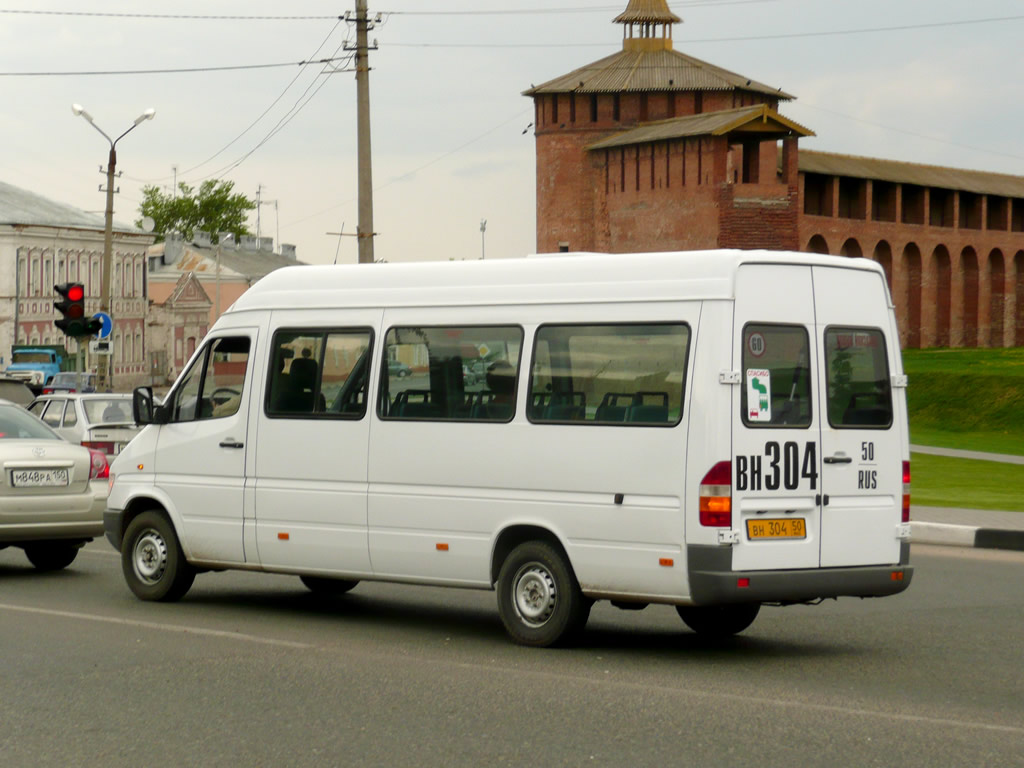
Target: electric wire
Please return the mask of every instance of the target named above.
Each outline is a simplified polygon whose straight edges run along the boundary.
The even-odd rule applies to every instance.
[[[794,106],[800,108],[808,108],[814,111],[830,114],[844,119],[887,131],[946,145],[991,155],[1017,160],[1024,160],[1024,156],[983,147],[952,141],[910,130],[871,121],[835,110],[821,107],[802,99]]]
[[[503,121],[454,148],[437,156],[423,164],[411,170],[391,178],[387,181],[373,187],[374,193],[382,190],[403,179],[409,178],[426,169],[459,152],[502,128],[512,122],[520,119],[533,112],[532,108],[528,108]],[[335,210],[354,201],[356,198],[349,199],[285,224],[285,228],[291,227]]]
[[[303,67],[292,79],[279,95],[272,101],[268,107],[239,134],[207,159],[183,171],[181,175],[186,175],[204,166],[220,155],[236,143],[260,122],[283,98],[305,71],[307,67]],[[319,53],[334,34],[341,22],[340,18],[314,52],[310,55],[309,60],[313,60]],[[144,183],[162,182],[175,176],[166,176],[160,178],[144,180],[127,177],[134,181]],[[348,43],[348,36],[343,44]]]
[[[86,76],[139,75],[199,73],[230,71],[255,70],[296,66],[303,67],[313,64],[328,64],[340,59],[334,58],[328,58],[315,61],[306,61],[260,64],[157,69],[121,70],[69,71],[0,72],[0,77],[41,77]]]
[[[290,109],[266,135],[252,148],[236,160],[217,170],[204,176],[200,180],[215,178],[221,179],[239,166],[267,143],[272,138],[283,130],[286,125],[291,122],[328,82],[330,78],[324,76],[336,73],[337,69],[328,70],[327,64],[309,84]],[[332,57],[332,61],[350,61],[356,55],[354,51],[344,57],[336,58],[338,52],[342,50],[348,41],[346,40],[339,45]],[[318,79],[320,81],[311,94],[310,91]]]
[[[134,13],[69,11],[20,9],[0,9],[0,14],[15,15],[137,19],[227,21],[303,21],[336,19],[343,20],[345,16],[327,15],[243,15]],[[562,7],[550,8],[435,11],[376,11],[372,14],[411,16],[478,16],[501,15],[543,15],[585,13],[605,13],[622,11],[621,3],[616,5]],[[679,7],[720,6],[775,2],[780,0],[684,0],[673,4]]]

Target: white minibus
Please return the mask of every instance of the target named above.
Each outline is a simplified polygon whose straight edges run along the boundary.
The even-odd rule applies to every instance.
[[[814,603],[826,598],[887,596],[909,587],[909,449],[905,385],[893,306],[882,267],[869,260],[785,252],[710,251],[643,254],[569,254],[491,261],[292,267],[273,272],[254,285],[218,320],[160,404],[147,387],[134,392],[135,419],[146,426],[113,463],[104,531],[120,555],[127,584],[141,599],[169,601],[184,597],[198,572],[240,569],[298,575],[312,591],[339,595],[368,580],[495,590],[500,616],[513,641],[543,647],[578,635],[597,599],[631,610],[653,603],[671,604],[692,630],[714,636],[732,635],[750,626],[761,606]]]

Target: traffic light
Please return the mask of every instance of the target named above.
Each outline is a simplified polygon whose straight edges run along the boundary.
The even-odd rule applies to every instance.
[[[79,283],[66,283],[54,286],[55,292],[60,295],[61,299],[54,302],[54,306],[64,317],[55,321],[55,326],[70,337],[93,336],[102,329],[102,322],[95,318],[86,318],[84,305],[85,293],[84,286]]]

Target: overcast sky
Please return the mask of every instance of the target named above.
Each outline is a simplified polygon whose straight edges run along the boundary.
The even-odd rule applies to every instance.
[[[118,144],[119,192],[115,205],[119,222],[136,219],[143,183],[171,186],[173,178],[197,185],[204,177],[226,178],[252,198],[262,184],[261,234],[298,246],[298,258],[309,263],[356,262],[356,239],[327,233],[354,233],[357,222],[355,84],[352,72],[323,75],[324,65],[295,66],[301,61],[345,54],[344,41],[354,41],[354,27],[336,19],[355,4],[317,0],[222,2],[190,0],[21,0],[17,5],[0,0],[0,180],[86,210],[100,212],[108,144],[70,106],[80,102],[111,137],[123,132],[148,107],[156,108],[156,119],[142,124]],[[621,27],[611,22],[628,0],[370,0],[370,15],[384,14],[372,35],[380,47],[370,55],[376,257],[390,261],[445,259],[519,257],[535,250],[535,165],[532,103],[521,91],[621,49]],[[1024,175],[1021,133],[1024,5],[1020,0],[975,0],[971,4],[925,0],[670,0],[670,8],[685,21],[675,28],[675,49],[792,93],[798,100],[781,105],[781,113],[817,132],[800,143],[806,148]],[[73,75],[69,73],[270,65],[287,66],[193,73]],[[47,76],[14,76],[26,72],[60,73]],[[152,18],[188,14],[206,18]],[[488,220],[482,244],[480,219]]]

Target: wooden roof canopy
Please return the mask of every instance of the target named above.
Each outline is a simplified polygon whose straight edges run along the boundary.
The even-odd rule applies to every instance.
[[[746,91],[770,96],[783,101],[795,98],[786,92],[674,50],[672,39],[672,26],[683,20],[670,11],[666,0],[629,0],[627,8],[613,20],[624,26],[623,50],[525,91],[523,95],[530,96],[559,93],[616,93],[639,92],[729,91]]]
[[[587,150],[601,150],[633,145],[701,136],[729,136],[731,140],[749,139],[758,140],[814,136],[813,131],[784,117],[767,106],[762,104],[647,123],[606,138],[587,146]]]

